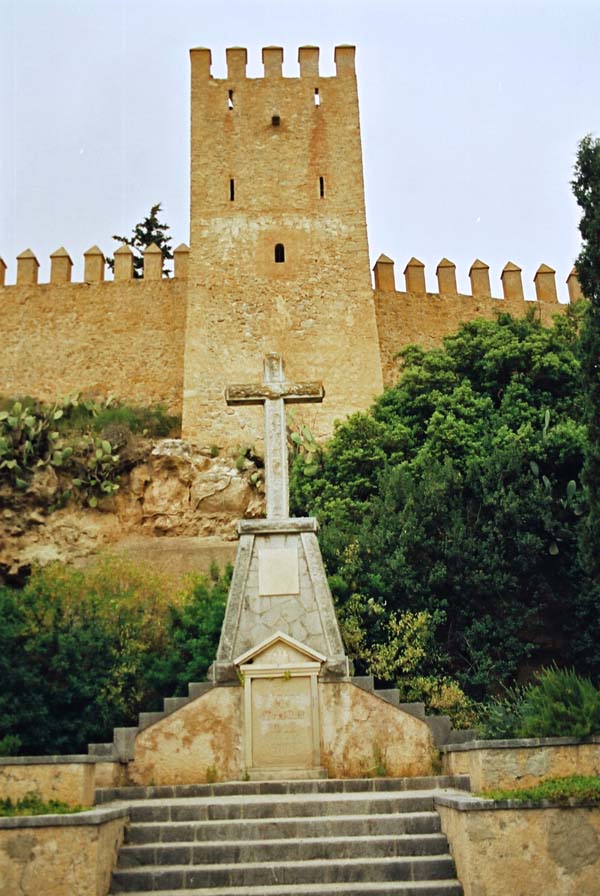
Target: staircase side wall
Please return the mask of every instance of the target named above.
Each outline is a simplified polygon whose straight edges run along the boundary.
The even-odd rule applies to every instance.
[[[240,780],[244,773],[243,760],[242,687],[216,687],[139,733],[135,743],[135,755],[128,767],[129,782],[138,785],[160,785],[191,784],[221,780]]]
[[[435,773],[437,755],[430,730],[426,723],[406,713],[382,699],[348,682],[322,682],[319,687],[322,763],[331,777],[349,778],[379,776],[399,777],[410,776],[427,776]]]

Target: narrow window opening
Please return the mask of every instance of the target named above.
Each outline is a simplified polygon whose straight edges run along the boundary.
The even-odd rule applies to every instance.
[[[229,185],[229,195],[230,201],[234,201],[235,199],[235,182],[233,178],[230,178]]]
[[[228,109],[231,110],[234,108],[233,94],[233,90],[229,88],[228,95]]]
[[[320,197],[324,199],[325,193],[324,177],[320,176],[319,179],[319,185]]]
[[[319,107],[321,104],[321,100],[318,88],[315,88],[314,93],[314,103],[315,107]]]
[[[273,115],[272,118],[272,125],[277,128],[280,124],[280,120],[281,120],[279,115]]]
[[[274,256],[276,263],[281,263],[285,262],[285,249],[283,244],[279,243],[275,245]]]

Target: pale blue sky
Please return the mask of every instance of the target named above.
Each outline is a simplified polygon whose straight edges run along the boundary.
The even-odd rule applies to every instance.
[[[15,255],[31,247],[41,262],[40,280],[49,279],[49,253],[64,244],[75,262],[74,280],[82,277],[82,253],[96,242],[107,254],[113,251],[112,233],[127,233],[155,201],[161,201],[176,244],[188,240],[189,178],[189,47],[203,45],[213,49],[213,75],[225,75],[225,46],[247,46],[250,76],[261,75],[260,47],[272,44],[285,47],[284,74],[296,75],[298,45],[320,45],[322,73],[333,74],[333,47],[339,43],[356,43],[371,260],[383,252],[395,259],[398,283],[407,260],[414,255],[426,263],[428,288],[435,289],[435,267],[443,255],[457,262],[459,287],[467,290],[469,264],[478,256],[490,265],[494,293],[500,295],[500,271],[508,259],[522,266],[526,285],[542,261],[556,268],[560,294],[578,248],[578,213],[569,185],[577,142],[586,132],[600,134],[600,3],[596,0],[524,0],[520,2],[367,0],[230,0],[226,3],[193,0],[0,0],[0,254],[8,265],[7,283],[15,282]]]

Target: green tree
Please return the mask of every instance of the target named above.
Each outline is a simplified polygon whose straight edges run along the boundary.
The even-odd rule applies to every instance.
[[[600,586],[600,139],[595,139],[588,135],[579,144],[575,170],[575,177],[572,183],[574,194],[582,212],[579,228],[582,236],[582,249],[576,261],[577,274],[584,294],[589,303],[587,309],[582,335],[581,350],[585,390],[587,398],[587,412],[588,442],[584,472],[584,480],[589,496],[589,511],[586,528],[587,560],[596,581]]]
[[[579,478],[586,444],[578,340],[581,311],[575,306],[547,329],[530,317],[517,320],[503,313],[496,321],[471,321],[434,351],[411,347],[403,352],[404,371],[397,385],[385,391],[367,414],[355,414],[338,427],[330,445],[317,456],[317,470],[305,475],[303,457],[296,458],[291,482],[294,513],[314,513],[321,520],[321,544],[347,642],[359,669],[383,675],[384,665],[372,661],[383,644],[393,651],[394,621],[408,613],[428,613],[435,642],[412,671],[413,677],[449,676],[477,700],[515,678],[518,671],[557,660],[584,660],[591,675],[600,672],[600,650],[592,644],[599,634],[597,600],[579,564],[578,540],[584,501]]]
[[[87,743],[111,740],[113,726],[136,725],[138,712],[162,709],[162,697],[185,693],[188,680],[203,680],[216,651],[230,574],[195,581],[181,596],[172,596],[164,579],[121,559],[109,558],[80,570],[56,565],[34,572],[22,591],[0,587],[0,745],[16,744],[22,754],[85,753]]]
[[[159,222],[158,217],[161,210],[161,203],[152,206],[148,215],[132,229],[133,237],[127,237],[113,235],[112,239],[131,247],[134,253],[133,262],[134,278],[141,278],[143,274],[143,255],[146,248],[152,244],[156,245],[161,251],[163,257],[163,275],[169,276],[170,272],[164,263],[173,259],[172,246],[171,247],[172,238],[166,234],[170,228],[167,224]],[[107,263],[110,269],[114,271],[114,257],[107,258]]]

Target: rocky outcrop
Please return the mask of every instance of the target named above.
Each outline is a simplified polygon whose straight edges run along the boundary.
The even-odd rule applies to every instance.
[[[236,520],[264,515],[264,497],[261,470],[247,457],[213,456],[211,450],[179,439],[164,439],[138,445],[129,470],[121,476],[120,487],[114,496],[103,499],[95,509],[82,505],[71,498],[63,507],[59,506],[69,483],[53,467],[46,467],[35,473],[27,489],[21,493],[4,485],[0,493],[0,580],[20,581],[34,565],[44,565],[53,561],[81,563],[103,549],[118,549],[122,543],[131,541],[181,538],[189,544],[189,539],[201,537],[235,540]]]

